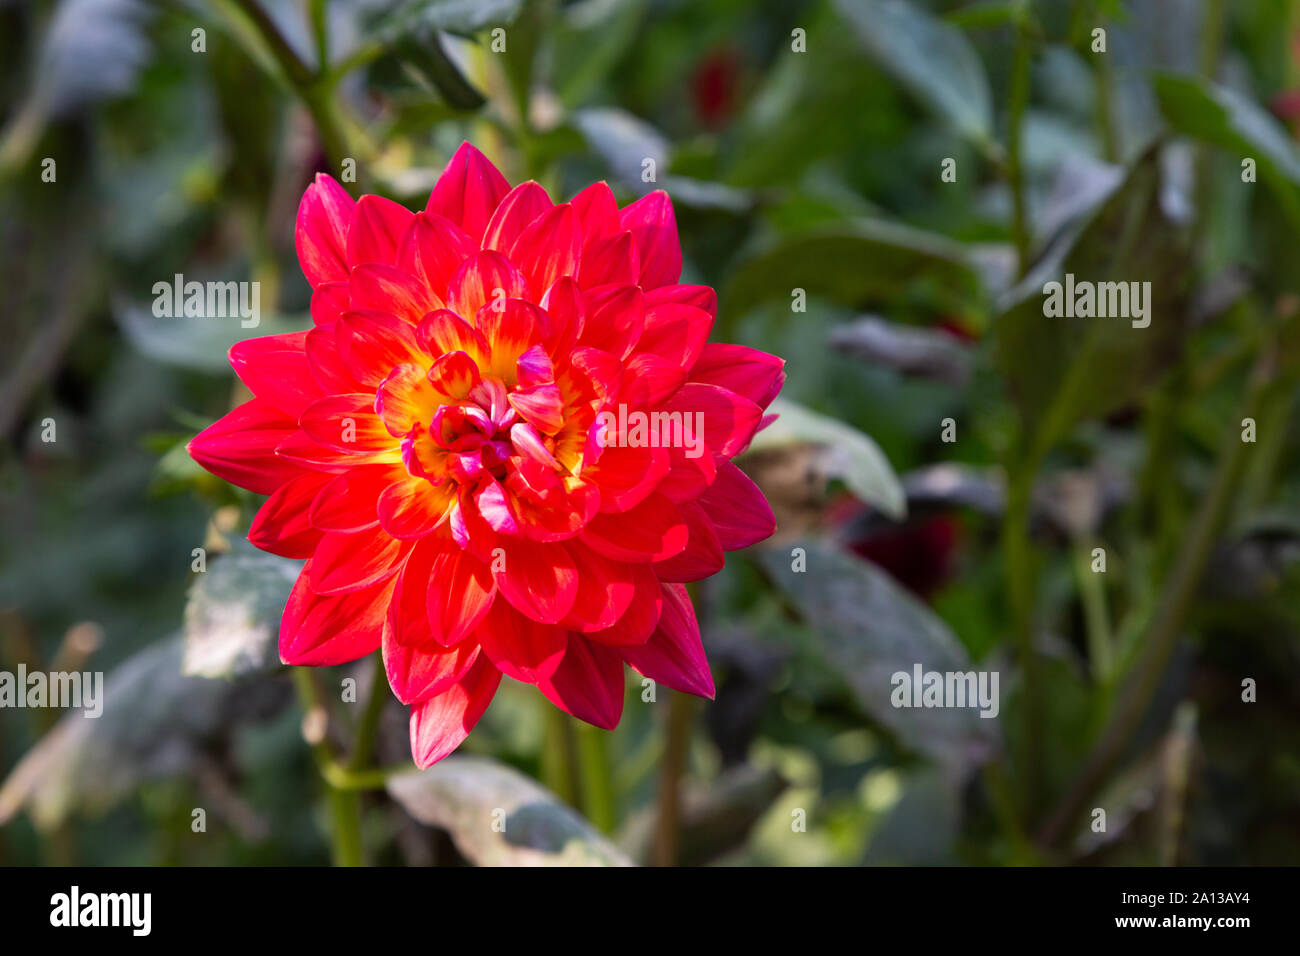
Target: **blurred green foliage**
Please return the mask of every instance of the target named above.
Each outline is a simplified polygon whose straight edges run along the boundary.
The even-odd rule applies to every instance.
[[[1294,421],[1300,184],[1300,3],[1295,0],[537,0],[65,1],[0,5],[0,241],[2,253],[0,670],[74,663],[109,672],[116,717],[74,732],[44,711],[0,711],[0,769],[21,767],[0,790],[0,863],[325,863],[325,796],[300,731],[304,713],[271,649],[288,569],[240,542],[258,500],[204,473],[184,454],[184,441],[245,396],[224,362],[231,341],[307,325],[308,288],[293,259],[293,211],[311,174],[355,160],[360,187],[420,207],[442,164],[463,138],[476,143],[515,181],[535,177],[559,198],[606,177],[624,201],[660,186],[674,197],[690,280],[720,290],[717,336],[786,357],[785,417],[743,462],[772,500],[783,528],[761,553],[736,556],[700,593],[719,699],[693,713],[677,860],[739,864],[1294,863],[1300,860],[1300,437]],[[593,822],[546,804],[528,828],[533,850],[578,839],[601,861],[652,859],[667,702],[629,707],[614,733],[576,732],[579,754],[609,756],[607,787],[570,786],[539,694],[509,682],[463,750],[496,762],[451,764],[424,792],[408,779],[365,794],[367,846],[378,863],[503,862],[502,849],[457,833],[466,773],[487,789],[553,785]],[[913,663],[999,671],[1004,699],[997,719],[893,709],[888,675]],[[154,320],[151,287],[173,276],[262,282],[262,326]],[[1068,272],[1095,280],[1152,282],[1153,324],[1043,316],[1043,284]],[[404,714],[394,703],[382,716],[381,763],[406,761]],[[370,672],[363,666],[312,676],[320,689]],[[191,808],[209,808],[207,833],[191,832]],[[197,546],[209,548],[207,571],[191,568]]]

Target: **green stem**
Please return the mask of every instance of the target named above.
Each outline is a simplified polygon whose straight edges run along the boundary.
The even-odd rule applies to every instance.
[[[309,15],[316,47],[317,59],[317,74],[325,74],[329,68],[328,0],[309,0]]]
[[[1033,456],[1018,454],[1013,456],[1009,472],[1007,502],[1002,531],[1006,585],[1010,602],[1013,630],[1018,650],[1024,696],[1025,746],[1023,775],[1026,813],[1031,820],[1038,808],[1042,759],[1041,707],[1037,656],[1034,638],[1034,603],[1035,582],[1033,556],[1029,530],[1029,517],[1036,460]]]
[[[1011,864],[1016,865],[1032,865],[1039,862],[1038,853],[1020,825],[1018,809],[1015,803],[1002,760],[995,760],[985,765],[982,772],[983,779],[988,792],[994,813],[1004,834],[1011,843]]]
[[[381,654],[375,653],[373,661],[374,674],[368,699],[357,728],[351,755],[346,766],[349,771],[356,772],[366,769],[371,760],[384,707],[388,700],[387,677],[384,663]]]
[[[616,808],[608,746],[608,731],[580,722],[577,726],[577,740],[582,790],[582,802],[585,815],[600,831],[608,833],[613,831],[617,822]]]
[[[331,781],[331,767],[336,766],[335,759],[326,734],[322,733],[319,740],[310,741],[314,758],[326,784],[331,823],[330,830],[333,863],[337,866],[360,866],[363,862],[361,835],[361,808],[359,795],[356,791],[341,788]],[[309,716],[325,709],[320,692],[310,668],[296,667],[291,669],[304,714]]]
[[[669,711],[666,732],[666,744],[662,761],[657,813],[651,861],[657,866],[674,866],[678,863],[680,848],[681,811],[680,792],[686,766],[694,708],[694,698],[684,693],[670,691]]]
[[[339,165],[345,157],[356,156],[358,143],[355,136],[348,136],[356,130],[340,113],[332,93],[327,65],[323,62],[319,73],[312,71],[292,48],[264,9],[254,0],[227,0],[227,5],[238,11],[279,70],[283,79],[296,94],[311,114],[321,138],[322,146],[332,162]]]
[[[567,714],[543,699],[541,703],[545,710],[545,725],[546,729],[542,759],[542,782],[563,801],[576,808],[579,804],[580,784],[578,776],[578,759],[572,724]]]
[[[1239,428],[1235,420],[1224,437],[1211,485],[1196,514],[1189,532],[1184,536],[1176,564],[1165,585],[1149,637],[1133,676],[1109,723],[1075,781],[1040,833],[1040,844],[1051,845],[1060,840],[1122,756],[1160,684],[1209,559],[1211,549],[1223,529],[1245,466],[1249,446],[1240,440]],[[1261,356],[1251,376],[1246,397],[1237,419],[1256,416],[1274,381],[1274,356],[1271,347]]]
[[[1103,579],[1099,573],[1092,570],[1092,550],[1085,541],[1077,541],[1074,547],[1075,571],[1085,622],[1088,649],[1094,677],[1101,684],[1109,683],[1114,669],[1113,642]]]
[[[1010,111],[1008,134],[1008,170],[1013,200],[1013,238],[1018,258],[1018,274],[1022,276],[1028,271],[1031,239],[1029,229],[1023,163],[1023,124],[1029,98],[1030,76],[1030,59],[1029,2],[1025,0],[1019,11],[1012,67]]]

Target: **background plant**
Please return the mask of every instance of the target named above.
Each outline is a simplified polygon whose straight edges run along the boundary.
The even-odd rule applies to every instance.
[[[958,0],[337,2],[69,0],[0,7],[0,216],[3,248],[0,666],[110,670],[110,703],[99,723],[57,726],[53,711],[0,712],[0,861],[106,863],[327,862],[403,862],[548,860],[769,863],[1293,863],[1300,859],[1297,605],[1296,233],[1300,228],[1296,0]],[[537,696],[505,688],[457,762],[436,776],[391,775],[406,755],[400,712],[367,707],[370,667],[290,677],[275,660],[274,636],[291,573],[241,541],[256,502],[193,466],[182,444],[242,397],[224,359],[234,338],[306,327],[308,289],[293,258],[293,209],[310,174],[355,161],[355,185],[419,206],[452,148],[468,137],[517,181],[533,176],[558,197],[606,177],[624,200],[662,186],[676,202],[689,278],[719,288],[719,334],[788,358],[781,421],[759,436],[745,464],[777,506],[782,537],[700,589],[719,700],[693,709],[665,691],[653,705],[633,701],[611,735],[543,717]],[[890,707],[888,674],[912,665],[999,670],[1004,701],[998,719]],[[1153,324],[1044,318],[1042,284],[1063,275],[1153,283]],[[173,277],[262,282],[262,325],[153,318],[151,287]],[[504,844],[482,827],[484,807],[537,808],[527,844]],[[337,700],[345,677],[359,681],[355,705]],[[1104,834],[1089,828],[1093,807],[1108,811]],[[207,809],[207,832],[192,832],[193,808]],[[206,571],[192,571],[193,548],[207,548]]]

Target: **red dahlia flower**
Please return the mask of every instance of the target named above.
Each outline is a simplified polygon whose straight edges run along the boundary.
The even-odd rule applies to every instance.
[[[296,239],[300,263],[312,287],[312,330],[241,341],[229,353],[234,369],[256,396],[194,438],[189,451],[206,469],[268,498],[248,535],[262,550],[307,560],[284,610],[280,657],[293,666],[349,662],[381,648],[393,693],[411,708],[411,744],[416,763],[426,767],[455,749],[482,715],[504,675],[535,685],[561,709],[603,728],[618,724],[624,699],[623,663],[673,689],[711,697],[714,689],[685,583],[721,570],[724,550],[745,547],[772,534],[775,519],[760,491],[729,459],[745,448],[784,380],[781,359],[746,347],[706,343],[717,307],[712,288],[678,284],[681,255],[671,202],[658,191],[620,210],[608,186],[599,182],[557,206],[534,181],[513,188],[484,156],[466,143],[452,158],[420,214],[372,194],[355,201],[329,176],[319,175],[298,208]]]

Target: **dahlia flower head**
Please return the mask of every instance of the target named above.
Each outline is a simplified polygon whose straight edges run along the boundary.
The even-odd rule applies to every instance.
[[[313,290],[310,330],[241,341],[229,351],[232,367],[255,396],[194,438],[188,451],[207,471],[268,498],[251,525],[249,541],[268,552],[306,560],[283,613],[278,648],[286,665],[337,665],[381,650],[392,691],[410,709],[411,748],[417,765],[428,766],[457,748],[483,714],[504,675],[535,686],[558,707],[603,729],[618,724],[624,700],[624,664],[667,687],[712,698],[714,687],[686,583],[721,570],[725,551],[752,545],[775,531],[774,517],[760,490],[729,460],[747,446],[784,381],[782,359],[747,347],[707,342],[717,308],[712,288],[678,283],[683,257],[668,195],[657,191],[621,209],[603,181],[556,205],[536,182],[510,185],[482,153],[465,143],[451,159],[419,214],[374,194],[355,201],[330,177],[320,174],[302,198],[296,222],[296,253]],[[647,430],[647,420],[682,426]]]

